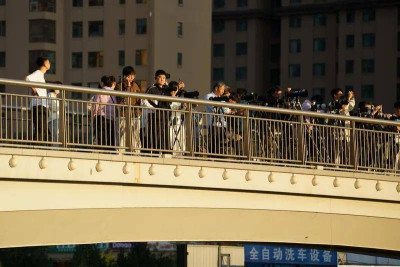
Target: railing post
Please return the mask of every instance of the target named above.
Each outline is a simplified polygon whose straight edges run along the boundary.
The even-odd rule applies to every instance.
[[[193,139],[193,126],[194,128],[193,121],[193,104],[189,103],[188,106],[188,111],[184,117],[185,121],[186,133],[186,148],[189,153],[190,156],[194,156]]]
[[[297,130],[297,137],[298,143],[297,156],[298,160],[304,165],[305,165],[305,148],[304,131],[304,117],[303,115],[299,115],[298,120],[299,122],[299,126]],[[288,145],[290,144],[285,144]]]
[[[126,98],[128,103],[127,109],[129,110],[126,112],[124,112],[125,122],[125,127],[124,132],[125,130],[125,137],[124,135],[125,141],[125,145],[128,149],[129,152],[133,152],[134,150],[133,146],[132,133],[132,120],[134,119],[132,111],[131,98],[129,97],[130,98]],[[122,110],[124,109],[123,105],[122,107],[121,106]]]
[[[251,160],[251,156],[250,141],[250,134],[251,136],[250,129],[250,113],[249,109],[246,109],[245,112],[245,120],[243,130],[244,137],[243,135],[244,147],[244,154],[248,160]]]
[[[350,148],[351,150],[350,155],[351,165],[355,167],[354,168],[356,171],[358,168],[357,154],[356,137],[356,132],[355,121],[351,121],[350,138]]]
[[[67,147],[67,143],[66,130],[68,128],[66,124],[66,94],[65,90],[62,90],[61,92],[60,111],[59,130],[59,137],[61,144],[62,142],[62,147]]]

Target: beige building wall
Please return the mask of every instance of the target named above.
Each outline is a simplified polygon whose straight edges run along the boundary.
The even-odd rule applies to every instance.
[[[317,3],[311,0],[304,0],[297,4],[290,3],[290,0],[282,0],[282,7],[279,11],[282,23],[281,30],[282,51],[281,56],[281,81],[282,87],[307,88],[311,94],[320,92],[322,87],[325,95],[325,101],[330,101],[330,90],[336,87],[355,90],[357,101],[372,101],[378,104],[384,104],[384,112],[392,112],[394,102],[399,99],[398,86],[397,64],[398,50],[398,5],[400,1],[372,1],[368,4],[363,2],[345,1],[340,4],[336,1],[319,1],[325,3]],[[326,38],[326,48],[324,52],[314,52],[313,38]],[[289,41],[294,39],[301,39],[301,53],[289,53]],[[363,47],[363,34],[375,33],[375,47]],[[313,75],[313,63],[325,63],[325,74],[322,78]],[[301,64],[301,77],[289,77],[289,64]],[[363,12],[364,8],[375,8],[375,21],[363,21]],[[362,72],[362,60],[374,59],[374,71],[370,73]],[[314,26],[314,18],[315,14],[324,14],[326,18],[326,26]],[[291,28],[289,24],[292,16],[301,16],[301,28]],[[346,73],[346,63],[349,59],[354,61],[354,73]],[[346,48],[346,42],[347,35],[354,35],[354,48]],[[347,14],[348,10],[354,10],[354,22],[347,22]],[[373,97],[368,97],[369,92],[365,89],[365,85],[373,85]]]
[[[22,79],[28,74],[29,66],[29,50],[48,50],[56,52],[56,74],[46,74],[46,79],[50,81],[61,81],[66,84],[79,83],[86,87],[91,83],[99,82],[102,75],[114,75],[117,79],[123,69],[119,66],[118,57],[119,51],[125,51],[125,65],[130,65],[134,67],[137,73],[136,80],[143,81],[143,88],[154,82],[154,71],[161,68],[172,74],[172,79],[182,79],[190,90],[203,90],[202,94],[208,91],[211,80],[210,74],[211,64],[211,0],[203,1],[184,0],[182,5],[178,4],[178,0],[170,1],[149,0],[145,3],[139,4],[134,0],[126,0],[125,5],[117,1],[104,0],[104,6],[89,6],[89,0],[83,0],[83,7],[73,7],[72,0],[57,1],[57,12],[29,12],[29,0],[8,0],[5,6],[0,6],[0,20],[5,20],[7,29],[5,37],[0,37],[0,51],[6,51],[6,67],[0,69],[0,75],[7,78]],[[56,43],[29,43],[29,19],[43,18],[56,21]],[[103,67],[88,68],[88,52],[104,52]],[[89,21],[103,21],[103,36],[97,37],[89,37]],[[72,38],[72,22],[82,22],[83,28],[82,38]],[[136,19],[147,19],[147,34],[136,34]],[[144,65],[135,65],[136,50],[146,50],[147,58]],[[82,68],[72,68],[72,56],[74,52],[82,52]],[[125,20],[125,35],[119,35],[119,20]],[[183,22],[183,37],[178,37],[177,21]],[[183,56],[183,65],[178,68],[177,57],[179,51]],[[17,88],[7,88],[7,91],[15,91]]]

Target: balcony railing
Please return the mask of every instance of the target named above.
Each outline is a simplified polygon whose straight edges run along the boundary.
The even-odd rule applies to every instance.
[[[362,171],[396,175],[399,173],[400,151],[400,133],[396,130],[400,123],[388,121],[275,108],[171,97],[51,84],[43,84],[5,79],[0,79],[0,84],[24,87],[34,87],[61,90],[59,98],[43,98],[18,94],[1,93],[0,123],[0,146],[82,151],[101,153],[117,153],[130,155],[153,156],[168,154],[172,157],[219,161],[244,162],[255,164],[270,164],[314,168],[319,165],[329,169],[352,171]],[[182,109],[154,108],[143,106],[132,106],[130,101],[124,101],[129,104],[105,103],[68,99],[64,96],[67,91],[104,95],[128,99],[139,99],[143,102],[148,100],[169,102],[176,106],[181,103]],[[236,109],[242,115],[231,115],[223,114],[222,109]],[[215,113],[204,112],[206,106],[213,106]],[[32,100],[42,102],[41,106],[32,106]]]

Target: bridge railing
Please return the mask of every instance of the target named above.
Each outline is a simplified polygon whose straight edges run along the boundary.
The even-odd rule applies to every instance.
[[[0,146],[15,147],[39,147],[43,149],[86,151],[109,153],[120,153],[132,155],[155,156],[162,154],[170,154],[174,157],[198,158],[204,160],[215,160],[261,164],[292,165],[308,167],[313,166],[322,166],[326,168],[395,174],[399,174],[400,150],[400,134],[397,130],[400,124],[397,122],[266,107],[171,97],[51,84],[45,84],[5,79],[0,79],[0,84],[24,87],[34,87],[60,90],[61,94],[56,98],[39,97],[20,94],[1,93],[0,123]],[[87,100],[75,100],[66,98],[66,91],[87,93],[112,97],[106,104]],[[142,105],[132,105],[130,100],[119,103],[116,99],[140,99],[143,104],[149,100],[163,102],[165,108],[155,108]],[[204,112],[206,106],[212,106],[215,112],[211,113]],[[32,105],[33,100],[42,105]],[[181,109],[173,109],[179,105]]]

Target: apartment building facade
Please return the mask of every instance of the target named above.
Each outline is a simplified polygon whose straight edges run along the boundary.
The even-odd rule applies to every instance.
[[[307,88],[311,94],[321,94],[326,101],[330,100],[330,90],[337,87],[355,91],[357,101],[372,101],[378,104],[383,104],[386,112],[391,112],[394,101],[400,99],[399,65],[400,37],[400,17],[399,12],[400,0],[371,0],[365,1],[351,0],[282,0],[282,8],[277,11],[281,18],[281,87]]]
[[[274,15],[275,8],[279,6],[280,1],[250,0],[214,0],[213,3],[212,68],[212,79],[214,82],[222,80],[234,89],[241,88],[245,88],[252,92],[263,93],[272,85],[279,84],[280,52],[280,24],[279,17]]]
[[[97,87],[101,76],[108,75],[120,76],[123,66],[130,65],[134,67],[137,73],[136,79],[140,82],[142,89],[153,83],[155,70],[162,68],[171,74],[171,80],[182,79],[190,90],[208,91],[211,81],[211,11],[212,5],[210,1],[174,0],[170,1],[144,0],[69,0],[62,1],[49,0],[0,0],[0,77],[22,79],[35,68],[35,61],[38,56],[49,57],[53,66],[46,76],[47,80],[92,87]],[[74,93],[73,98],[88,98]],[[15,91],[17,88],[5,88],[9,91]]]

